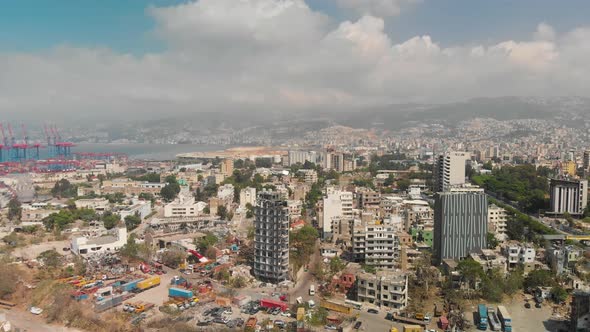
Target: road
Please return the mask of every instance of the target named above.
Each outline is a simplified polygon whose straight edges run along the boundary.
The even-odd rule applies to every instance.
[[[309,295],[309,287],[315,283],[316,293],[318,289],[317,281],[311,272],[311,268],[317,264],[320,263],[322,258],[320,254],[319,247],[320,240],[318,239],[316,242],[315,247],[313,251],[314,253],[310,260],[309,265],[308,263],[309,268],[307,272],[304,271],[297,281],[295,285],[289,292],[289,298],[291,304],[295,303],[295,298],[302,297],[304,301],[308,301],[309,299],[316,298]]]

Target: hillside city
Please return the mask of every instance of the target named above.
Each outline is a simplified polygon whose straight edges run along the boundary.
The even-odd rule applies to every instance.
[[[590,154],[587,131],[568,127],[555,121],[532,119],[505,121],[477,117],[459,122],[455,127],[427,123],[395,131],[354,128],[338,125],[311,131],[273,146],[234,147],[219,151],[184,153],[169,161],[140,160],[121,154],[72,154],[57,132],[48,133],[47,144],[62,162],[20,159],[17,144],[0,165],[0,327],[5,331],[378,331],[390,332],[447,331],[587,331],[590,327],[590,207],[587,203]]]

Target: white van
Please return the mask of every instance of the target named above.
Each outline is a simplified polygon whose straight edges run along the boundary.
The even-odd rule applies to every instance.
[[[309,289],[309,294],[310,296],[314,296],[315,294],[315,289],[314,285],[311,285]]]
[[[315,306],[315,302],[313,300],[309,300],[308,302],[309,308],[314,308]]]

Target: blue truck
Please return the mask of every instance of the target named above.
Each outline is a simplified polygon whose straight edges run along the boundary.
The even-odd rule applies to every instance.
[[[479,304],[478,307],[478,321],[477,323],[478,329],[483,330],[487,330],[488,324],[488,312],[487,307],[483,304]]]
[[[130,292],[136,289],[137,287],[138,282],[142,281],[144,279],[138,279],[124,284],[120,286],[121,291],[126,292]]]
[[[173,287],[169,289],[169,297],[178,297],[187,299],[191,299],[194,296],[192,291],[178,288],[176,288]]]

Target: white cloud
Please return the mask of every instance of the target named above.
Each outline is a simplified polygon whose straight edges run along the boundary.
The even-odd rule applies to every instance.
[[[574,95],[589,96],[590,70],[590,29],[581,27],[565,34],[557,34],[546,24],[540,25],[531,40],[508,40],[493,44],[443,46],[426,34],[395,44],[384,31],[384,19],[366,14],[355,21],[345,21],[331,29],[327,16],[313,11],[301,0],[202,0],[196,3],[148,10],[156,21],[156,35],[169,45],[165,52],[135,56],[106,49],[92,49],[64,46],[39,54],[0,53],[0,109],[17,114],[24,112],[60,112],[78,116],[92,112],[104,112],[137,114],[143,111],[192,112],[205,110],[258,108],[292,110],[303,108],[344,107],[415,101],[444,102],[475,97],[514,95]]]
[[[342,8],[354,10],[361,14],[368,14],[383,17],[399,15],[403,6],[421,1],[419,0],[336,0],[336,3]]]

